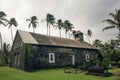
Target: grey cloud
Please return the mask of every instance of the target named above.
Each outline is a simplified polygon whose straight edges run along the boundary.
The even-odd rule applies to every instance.
[[[104,19],[109,18],[108,14],[109,12],[113,12],[115,7],[120,7],[118,3],[120,3],[120,1],[118,0],[0,0],[0,4],[1,10],[5,11],[8,15],[8,16],[12,17],[16,17],[19,23],[19,25],[18,29],[21,29],[31,31],[27,27],[28,24],[24,20],[34,15],[38,16],[39,20],[40,24],[37,26],[41,26],[35,31],[42,33],[45,33],[46,26],[45,22],[43,23],[40,22],[43,18],[44,19],[47,13],[51,13],[54,14],[57,19],[60,18],[64,20],[67,19],[69,20],[75,25],[76,29],[80,29],[81,31],[85,33],[87,29],[91,29],[94,33],[94,34],[103,34],[103,32],[101,32],[101,29],[107,25],[104,25],[100,22]],[[106,37],[108,33],[110,34],[115,33],[115,30],[111,31],[112,32],[108,31],[106,33],[105,31]],[[107,39],[102,38],[102,36],[101,35],[93,38],[100,38],[105,41]],[[110,35],[109,38],[113,38],[114,35]],[[15,29],[14,32],[15,34]],[[54,32],[53,34],[55,35]],[[59,34],[58,32],[57,34]],[[93,35],[95,36],[97,35]]]

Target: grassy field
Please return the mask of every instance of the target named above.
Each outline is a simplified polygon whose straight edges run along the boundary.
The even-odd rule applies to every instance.
[[[31,73],[27,72],[12,68],[6,67],[0,67],[0,80],[120,80],[120,77],[116,76],[106,77],[94,76],[90,75],[86,75],[83,73],[76,74],[72,74],[64,73],[63,69],[51,69],[41,70]],[[114,73],[118,72],[116,73],[120,72],[120,69],[114,69],[110,71]]]

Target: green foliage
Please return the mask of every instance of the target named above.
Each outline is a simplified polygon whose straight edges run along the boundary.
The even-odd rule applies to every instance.
[[[32,46],[31,45],[27,45],[27,50],[28,58],[32,58],[33,57],[32,50]]]
[[[99,60],[95,60],[91,63],[96,66],[99,62]]]
[[[0,50],[0,64],[1,66],[9,64],[10,60],[10,44],[3,43],[5,44],[3,44],[3,48],[4,49]]]
[[[109,68],[109,65],[111,62],[109,58],[104,58],[102,62],[102,66],[106,68]]]
[[[103,58],[108,58],[112,61],[115,61],[117,64],[120,59],[119,55],[120,54],[118,49],[117,51],[117,47],[119,46],[119,40],[115,40],[111,39],[110,41],[103,43],[99,40],[97,39],[93,42],[94,46],[96,46],[99,50],[100,54],[102,54]]]
[[[0,67],[0,80],[116,80],[120,79],[118,75],[118,77],[116,76],[106,77],[108,78],[99,76],[88,75],[84,75],[86,74],[84,72],[76,74],[72,74],[64,73],[64,70],[62,69],[49,69],[41,70],[31,73],[27,72],[12,68],[6,67]],[[110,71],[113,72],[117,72],[119,71],[120,73],[120,69],[114,69]]]
[[[26,70],[32,72],[34,70],[33,67],[33,59],[32,46],[29,44],[28,43],[26,47],[27,49],[27,61],[26,66],[27,64]]]
[[[119,30],[119,35],[120,33],[120,9],[116,10],[118,9],[115,9],[115,13],[109,13],[109,14],[112,18],[113,19],[109,19],[103,20],[103,22],[107,22],[107,23],[111,25],[106,27],[102,30],[105,31],[103,30],[114,29],[115,28]]]

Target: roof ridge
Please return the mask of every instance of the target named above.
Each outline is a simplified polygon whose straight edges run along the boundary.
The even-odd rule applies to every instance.
[[[75,40],[73,39],[69,39],[62,37],[55,36],[51,36],[43,34],[30,32],[30,31],[18,30],[19,31],[29,32],[29,33],[41,35],[49,37],[51,37],[63,39],[70,40]]]

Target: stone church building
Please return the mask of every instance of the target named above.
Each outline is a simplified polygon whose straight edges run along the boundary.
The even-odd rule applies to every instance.
[[[83,37],[83,33],[79,31],[75,33],[75,39],[69,39],[57,37],[49,36],[46,35],[29,32],[18,30],[16,33],[16,35],[13,44],[11,54],[11,61],[10,66],[12,67],[21,69],[27,71],[31,71],[39,69],[48,68],[64,67],[68,66],[72,66],[84,64],[88,62],[88,63],[98,58],[98,50],[93,46],[84,41]]]

